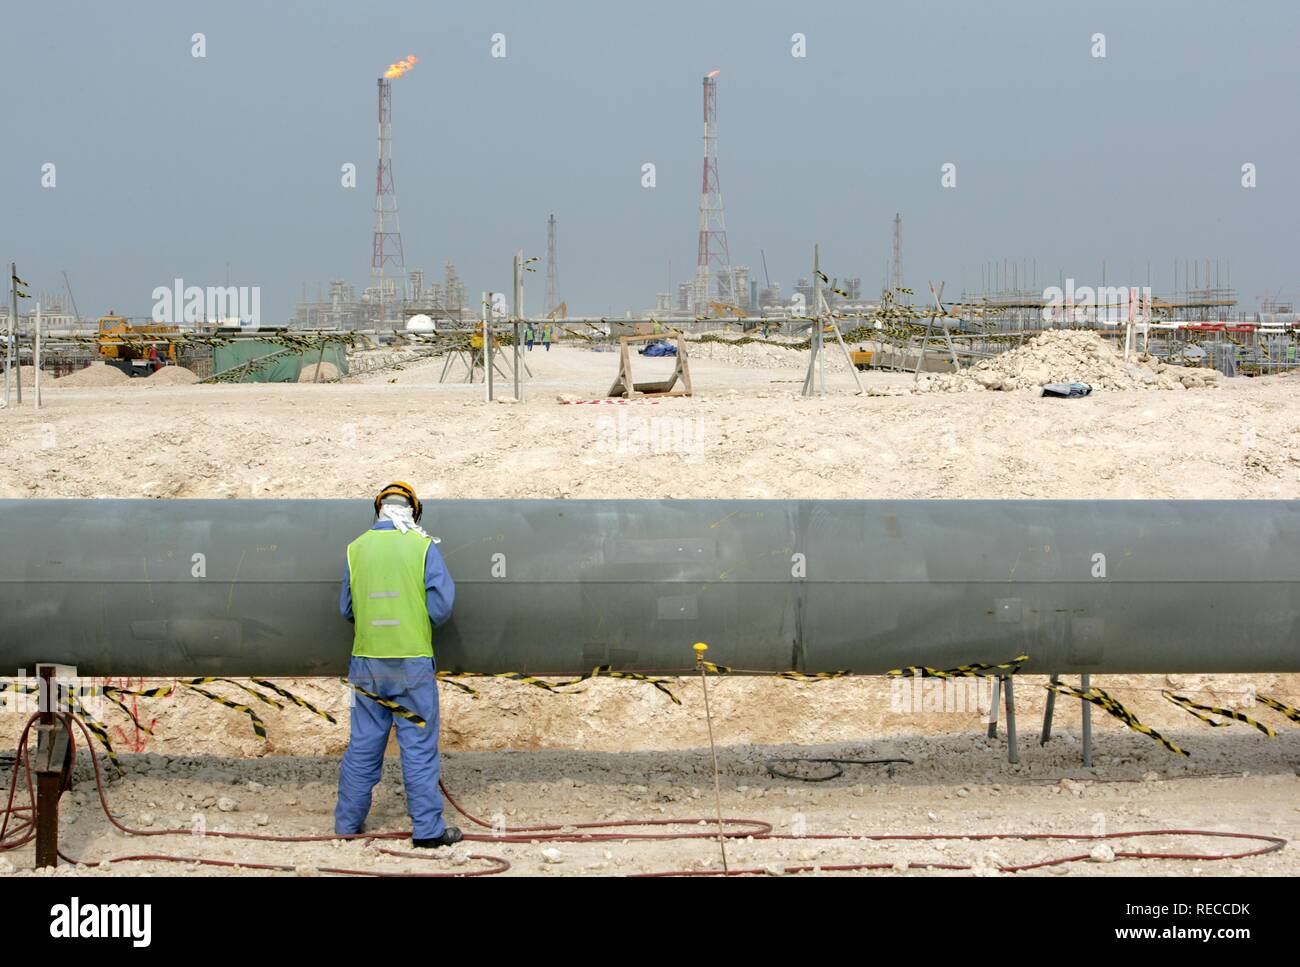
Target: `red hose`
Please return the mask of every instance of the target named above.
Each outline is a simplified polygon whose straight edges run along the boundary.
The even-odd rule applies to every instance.
[[[829,833],[800,836],[773,833],[771,824],[760,819],[726,818],[725,837],[761,840],[833,840],[935,842],[956,840],[1085,841],[1097,842],[1159,836],[1189,836],[1253,840],[1265,844],[1247,851],[1228,854],[1116,851],[1115,859],[1146,859],[1214,861],[1242,859],[1276,852],[1288,843],[1284,838],[1260,834],[1189,829],[1140,830],[1098,835],[1053,833],[875,834]],[[687,832],[593,832],[634,828],[695,826],[716,821],[698,817],[682,819],[637,819],[574,823],[557,823],[513,827],[500,835],[467,833],[466,841],[513,843],[715,839],[716,829]],[[17,849],[35,838],[34,795],[28,751],[28,735],[39,714],[34,714],[26,723],[20,737],[7,800],[0,824],[0,851]],[[415,877],[479,877],[504,873],[512,867],[506,858],[484,854],[470,854],[470,858],[490,865],[485,868],[461,872],[385,872],[332,867],[319,867],[319,872],[345,875]],[[221,838],[285,843],[326,842],[342,839],[371,841],[408,839],[407,832],[357,834],[353,836],[319,835],[290,836],[219,831],[204,834]],[[293,872],[296,866],[160,854],[139,854],[113,858],[110,862],[153,861]],[[121,832],[135,836],[191,835],[188,829],[141,830],[128,827],[114,817],[108,803],[98,759],[91,756],[99,802],[109,822]],[[893,869],[895,862],[841,864],[807,864],[781,867],[784,873],[857,871]],[[672,870],[630,875],[641,877],[759,875],[771,872],[767,867],[728,870]],[[1032,863],[997,865],[998,871],[1012,873],[1090,859],[1089,853],[1066,855]],[[74,734],[69,723],[75,721],[91,748],[91,736],[84,724],[61,713],[59,717],[69,735],[71,753],[65,773],[65,784],[75,760]],[[492,825],[467,811],[440,781],[440,787],[448,802],[472,824],[490,830]],[[915,868],[962,871],[974,869],[970,864],[923,862],[907,864]],[[14,805],[21,763],[26,769],[29,805]],[[428,854],[377,848],[384,855],[414,859],[434,859]],[[61,853],[60,857],[71,864],[83,862]]]

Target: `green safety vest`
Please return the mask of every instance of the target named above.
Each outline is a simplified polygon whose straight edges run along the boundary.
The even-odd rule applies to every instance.
[[[347,556],[355,624],[353,656],[375,658],[433,657],[432,624],[427,611],[425,593],[425,557],[431,541],[415,531],[369,530],[347,546]]]

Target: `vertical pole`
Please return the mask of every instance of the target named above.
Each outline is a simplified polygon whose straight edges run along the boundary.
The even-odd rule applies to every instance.
[[[17,313],[16,274],[16,263],[11,263],[11,301],[6,346],[5,404],[9,404],[11,385],[16,375],[14,371]],[[21,388],[16,402],[21,403]]]
[[[521,322],[523,315],[523,249],[516,252],[514,259],[514,305],[513,346],[514,394],[516,402],[523,403],[523,393],[521,344]]]
[[[1055,701],[1057,693],[1049,689],[1047,693],[1042,730],[1040,738],[1040,745],[1044,745],[1050,740],[1051,730],[1053,722]],[[1054,685],[1059,683],[1059,675],[1053,673],[1050,678],[1050,683]]]
[[[857,395],[861,395],[865,392],[860,379],[857,368],[853,362],[851,354],[844,342],[840,328],[837,322],[832,318],[832,325],[834,329],[834,334],[848,364],[850,371],[854,378],[857,389]]]
[[[5,334],[5,363],[4,402],[7,408],[9,403],[12,372],[12,357],[13,321],[14,316],[12,308],[8,316],[8,323]],[[13,295],[13,277],[16,272],[16,266],[11,262],[11,292],[12,302],[16,302],[16,295]]]
[[[1018,764],[1018,751],[1013,684],[1013,675],[1007,675],[1004,681],[1006,718],[1008,745],[1008,761],[1012,764]]]
[[[821,342],[820,305],[820,281],[816,274],[819,270],[819,245],[815,245],[814,254],[814,300],[812,305],[808,307],[808,314],[812,321],[810,331],[810,357],[802,392],[803,397],[810,397],[816,392]]]
[[[52,753],[55,718],[53,711],[55,699],[54,690],[53,667],[48,665],[41,669],[38,694],[40,715],[38,727],[37,784],[35,864],[38,868],[58,866],[58,803],[61,772],[52,771],[53,763],[48,760]]]
[[[724,874],[729,872],[725,846],[726,840],[720,802],[720,781],[709,701],[706,669],[703,656],[708,646],[703,642],[693,645],[696,661],[696,666],[700,673],[710,742],[715,786],[715,801],[718,829],[718,838]]]
[[[485,292],[483,300],[483,354],[485,374],[485,400],[490,403],[494,397],[493,355],[491,330],[492,316],[492,292]]]
[[[1093,763],[1092,756],[1092,720],[1091,716],[1092,702],[1082,701],[1082,727],[1083,763],[1086,768],[1092,768]],[[1090,673],[1081,673],[1081,689],[1086,692],[1090,689]]]
[[[989,719],[987,734],[988,738],[995,738],[997,734],[998,708],[1001,697],[1001,688],[1002,680],[1000,676],[995,676],[993,679],[992,692],[990,704]]]
[[[41,307],[38,302],[36,306],[33,360],[35,368],[34,382],[35,408],[39,411],[41,404],[40,382],[41,364],[41,326],[42,322]]]
[[[814,247],[814,314],[816,321],[816,351],[815,362],[817,367],[818,385],[818,396],[825,396],[825,363],[822,355],[824,347],[823,321],[821,313],[820,247],[818,242]]]

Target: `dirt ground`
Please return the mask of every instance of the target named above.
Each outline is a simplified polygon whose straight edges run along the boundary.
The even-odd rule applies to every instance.
[[[1100,392],[1080,400],[1044,400],[1027,391],[858,396],[842,361],[831,367],[825,399],[801,399],[802,370],[787,363],[734,361],[735,350],[691,359],[695,397],[616,405],[576,405],[603,396],[615,376],[617,356],[565,345],[530,353],[527,402],[482,403],[482,385],[440,384],[441,359],[332,384],[163,386],[139,380],[104,388],[43,387],[43,404],[0,412],[0,497],[365,497],[389,478],[407,479],[429,498],[1295,498],[1300,487],[1300,386],[1285,378],[1235,379],[1214,390]],[[1095,768],[1080,766],[1078,703],[1061,700],[1051,743],[1037,744],[1044,690],[1034,677],[1017,681],[1020,765],[1006,763],[1005,733],[989,741],[978,710],[910,714],[891,710],[890,684],[875,678],[803,683],[733,677],[710,682],[725,815],[769,821],[778,832],[1082,833],[1175,827],[1300,836],[1300,750],[1294,726],[1273,715],[1279,738],[1271,740],[1244,724],[1212,730],[1159,697],[1168,685],[1209,704],[1231,703],[1245,685],[1300,705],[1300,676],[1093,678],[1193,755],[1183,760],[1097,711]],[[568,696],[503,682],[481,686],[479,699],[443,686],[444,778],[468,810],[498,824],[713,816],[712,776],[698,679],[678,683],[681,707],[647,685],[599,680]],[[121,822],[156,829],[194,824],[279,834],[328,834],[339,754],[346,743],[347,699],[333,683],[307,680],[283,683],[341,720],[332,726],[300,709],[264,709],[269,741],[255,739],[244,717],[191,694],[138,703],[157,734],[141,735],[119,713],[108,712],[128,774],[108,787]],[[113,832],[83,781],[64,809],[66,852],[83,860],[155,852],[285,864],[305,874],[330,866],[377,870],[473,870],[469,852],[507,857],[516,871],[553,875],[712,868],[718,864],[717,841],[469,844],[432,860],[388,857],[361,843],[280,844],[175,836],[139,839]],[[974,865],[976,872],[1093,850],[1097,844],[957,840],[902,845],[843,840],[735,840],[727,849],[733,866],[774,867],[884,861],[895,876],[928,859]],[[1105,859],[1042,868],[1038,873],[1190,875],[1295,874],[1300,868],[1294,845],[1272,855],[1224,862]],[[765,760],[784,755],[907,756],[913,764],[849,767],[841,778],[813,784],[768,775]],[[375,829],[405,829],[398,764],[392,757],[371,818]],[[1238,852],[1257,844],[1182,837],[1113,843],[1116,850]],[[149,862],[96,868],[110,873],[235,871]],[[911,376],[868,372],[861,378],[874,390],[906,393]],[[0,750],[13,748],[20,716],[0,711]],[[31,868],[30,848],[0,855],[0,873]],[[673,361],[636,359],[637,380],[665,376]]]

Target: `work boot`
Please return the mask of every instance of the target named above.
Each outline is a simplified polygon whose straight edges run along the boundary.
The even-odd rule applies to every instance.
[[[421,839],[412,838],[412,845],[416,848],[427,849],[453,845],[463,839],[463,834],[459,828],[447,825],[440,837]]]

